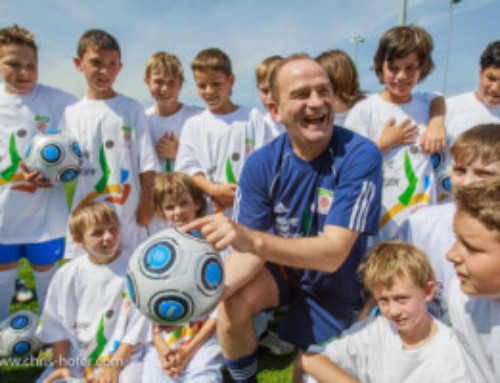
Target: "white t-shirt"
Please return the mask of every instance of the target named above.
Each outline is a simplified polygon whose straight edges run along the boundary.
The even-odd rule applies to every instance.
[[[262,114],[256,109],[240,106],[236,111],[223,115],[216,115],[207,110],[187,121],[182,132],[179,149],[176,161],[175,170],[184,172],[191,176],[202,172],[211,183],[238,183],[244,163],[252,152],[271,140],[272,135],[269,128],[264,122]],[[225,214],[232,217],[232,209],[226,209]],[[213,207],[209,203],[209,214]]]
[[[315,346],[309,350],[319,352],[327,356],[346,372],[363,382],[380,383],[398,382],[403,383],[427,383],[468,382],[463,357],[458,342],[451,329],[438,321],[434,321],[438,327],[438,331],[428,343],[417,349],[405,350],[396,327],[386,318],[382,316],[377,316],[357,323],[344,333],[340,339],[334,340],[322,348]],[[308,383],[317,382],[309,376]]]
[[[471,375],[471,382],[492,383],[500,383],[500,299],[473,297],[467,296],[460,288],[458,278],[454,278],[451,282],[449,297],[449,312],[453,328],[462,347],[467,368]]]
[[[412,244],[423,251],[428,257],[436,275],[437,287],[434,299],[428,306],[429,311],[435,317],[449,324],[449,318],[446,300],[447,300],[450,282],[455,274],[454,265],[446,259],[446,254],[453,245],[456,239],[456,235],[453,231],[453,223],[456,207],[454,203],[450,202],[439,205],[427,206],[409,215],[408,219],[401,225],[399,238],[402,240]]]
[[[3,84],[0,84],[0,244],[9,244],[37,243],[65,237],[68,217],[68,210],[65,192],[63,186],[56,186],[49,188],[35,188],[28,183],[24,181],[24,174],[19,164],[25,157],[26,150],[35,134],[50,129],[59,129],[59,123],[65,108],[77,100],[74,96],[61,90],[37,84],[30,93],[23,95],[8,94],[5,90]]]
[[[430,157],[422,151],[418,142],[420,134],[426,129],[429,119],[430,103],[414,96],[410,102],[403,104],[398,104],[387,102],[378,94],[374,94],[356,104],[350,111],[346,120],[345,125],[350,129],[363,135],[375,141],[379,138],[387,121],[392,117],[396,119],[396,124],[409,117],[412,123],[417,124],[419,132],[415,144],[396,147],[385,154],[383,167],[384,177],[384,183],[382,193],[382,212],[379,232],[376,237],[376,241],[392,240],[396,237],[399,227],[412,211],[435,201],[436,186],[435,175]]]
[[[139,346],[131,356],[129,360],[142,357],[146,337],[151,323],[141,314],[128,296],[125,277],[128,264],[129,255],[125,251],[115,260],[109,264],[99,265],[90,262],[87,255],[80,257],[64,265],[55,275],[50,285],[42,318],[42,324],[38,331],[38,335],[44,343],[52,343],[64,340],[70,341],[69,355],[72,361],[78,361],[71,369],[76,377],[83,377],[84,371],[91,361],[95,361],[99,357],[103,359],[115,352],[121,343]]]
[[[440,187],[439,194],[440,201],[451,201],[451,187],[450,178],[452,161],[449,150],[450,146],[457,137],[465,131],[479,124],[488,123],[500,123],[500,105],[494,106],[490,106],[482,102],[476,97],[475,92],[468,92],[451,97],[446,100],[446,106],[447,108],[445,121],[447,133],[447,141],[448,145],[446,149],[440,152],[440,155],[435,157],[435,161],[437,161],[437,174]]]
[[[270,131],[271,135],[271,139],[270,140],[278,136],[283,133],[286,133],[286,127],[281,123],[277,123],[272,117],[270,113],[266,113],[263,118],[265,123],[268,127]]]
[[[155,109],[155,105],[145,110],[148,119],[148,123],[151,136],[154,145],[163,137],[165,133],[174,133],[179,140],[180,138],[182,130],[186,121],[191,117],[202,112],[202,109],[194,106],[183,105],[175,114],[166,117],[158,115]],[[175,162],[171,161],[167,166],[167,160],[160,160],[161,169],[167,172],[167,168],[173,170]]]
[[[82,172],[77,180],[72,211],[81,203],[95,200],[110,204],[115,210],[120,222],[122,243],[127,247],[133,249],[148,236],[146,229],[137,225],[136,215],[141,193],[140,174],[149,171],[159,171],[159,165],[150,136],[144,111],[138,102],[121,94],[106,100],[91,100],[85,98],[65,110],[64,127],[79,140],[83,156]],[[69,234],[65,257],[73,258],[84,253],[73,242]]]

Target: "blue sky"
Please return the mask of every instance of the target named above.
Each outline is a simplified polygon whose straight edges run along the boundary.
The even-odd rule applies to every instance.
[[[183,102],[202,106],[193,83],[189,64],[199,50],[209,47],[219,47],[228,53],[232,60],[236,81],[233,94],[234,102],[260,107],[253,76],[254,69],[263,58],[273,54],[287,55],[296,52],[306,52],[314,56],[328,49],[343,49],[356,59],[363,89],[372,93],[380,90],[380,85],[370,68],[379,37],[389,28],[397,24],[400,0],[131,0],[88,0],[84,1],[58,0],[2,0],[0,7],[0,27],[16,23],[31,30],[35,35],[40,51],[40,82],[62,88],[78,96],[85,94],[85,79],[73,66],[72,61],[80,35],[86,30],[95,27],[105,29],[115,36],[121,45],[124,67],[116,83],[117,90],[140,101],[146,106],[152,102],[142,80],[145,61],[155,51],[164,50],[176,53],[183,63],[187,79],[180,97]],[[447,96],[478,88],[479,55],[489,42],[499,39],[500,0],[464,0],[453,6],[451,43],[449,53]],[[420,85],[420,89],[442,91],[450,5],[448,0],[407,0],[407,23],[414,23],[426,28],[433,38],[435,46],[433,56],[436,67],[433,73]],[[354,44],[349,41],[354,36],[363,36],[366,42],[358,44],[357,55]]]

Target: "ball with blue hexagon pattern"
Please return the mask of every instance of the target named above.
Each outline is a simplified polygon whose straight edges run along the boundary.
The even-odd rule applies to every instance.
[[[143,314],[154,322],[164,325],[177,325],[201,318],[211,313],[218,303],[223,289],[224,276],[223,263],[221,257],[207,241],[195,233],[184,233],[175,228],[168,228],[150,237],[136,249],[130,259],[127,274],[127,283],[130,296],[132,300]]]
[[[82,159],[81,149],[77,140],[68,135],[57,130],[49,130],[36,134],[32,139],[30,144],[27,149],[25,163],[29,169],[40,172],[46,179],[55,184],[62,184],[70,182],[76,179],[79,174],[81,169]]]
[[[25,357],[30,355],[39,350],[42,345],[41,341],[37,338],[35,334],[39,319],[38,315],[30,311],[24,310],[12,314],[0,323],[0,357]]]

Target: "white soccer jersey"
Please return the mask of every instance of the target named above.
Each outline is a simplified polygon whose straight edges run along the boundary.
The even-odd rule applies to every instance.
[[[63,186],[56,186],[48,188],[37,188],[24,181],[24,175],[19,163],[25,158],[25,154],[33,136],[38,133],[50,129],[59,129],[59,123],[65,108],[76,101],[75,97],[66,92],[39,84],[30,93],[23,95],[8,94],[1,83],[0,88],[0,229],[0,244],[17,244],[43,242],[62,237],[66,234],[66,230],[69,211]]]
[[[395,238],[401,224],[411,212],[418,208],[435,202],[436,185],[435,176],[430,156],[423,153],[418,143],[419,137],[428,124],[430,107],[429,102],[414,96],[411,101],[405,104],[396,104],[385,101],[379,94],[374,94],[356,104],[350,111],[345,122],[348,128],[365,136],[375,141],[379,138],[387,121],[393,116],[398,124],[406,118],[410,118],[412,123],[418,124],[419,133],[416,137],[416,144],[399,146],[391,150],[384,155],[384,182],[382,194],[382,210],[379,233],[376,237],[376,241],[391,240]]]
[[[456,210],[455,204],[451,202],[439,205],[427,206],[410,215],[406,221],[401,225],[399,239],[412,244],[423,251],[428,257],[432,266],[436,276],[437,288],[433,301],[428,305],[429,312],[439,319],[448,324],[449,320],[447,305],[447,300],[450,282],[454,277],[455,273],[453,264],[446,259],[446,255],[455,242],[456,236],[453,231],[453,221]]]
[[[72,370],[76,377],[83,377],[86,368],[91,367],[98,361],[103,361],[116,351],[121,343],[139,345],[129,360],[142,357],[145,341],[150,323],[137,309],[128,296],[125,277],[128,264],[129,254],[123,253],[110,264],[100,265],[90,262],[87,256],[80,257],[64,265],[55,275],[50,285],[42,318],[42,324],[38,331],[38,335],[45,344],[66,340],[70,341],[69,356],[74,363]],[[92,372],[87,369],[87,374]]]
[[[146,110],[146,114],[148,119],[148,124],[154,146],[166,133],[175,133],[175,134],[179,140],[185,123],[189,118],[202,112],[202,109],[197,107],[192,106],[182,105],[181,109],[171,116],[164,117],[157,114],[154,105]],[[175,161],[160,160],[160,165],[162,170],[169,172],[174,169]]]
[[[237,184],[246,158],[255,150],[267,143],[272,136],[269,127],[265,124],[261,113],[256,109],[240,106],[236,111],[225,115],[216,115],[207,110],[187,121],[182,132],[179,150],[177,156],[175,169],[186,173],[192,176],[198,173],[203,173],[211,183],[224,183]],[[224,212],[231,218],[232,209],[228,209]]]
[[[263,118],[265,123],[268,127],[271,135],[270,140],[271,140],[283,133],[286,133],[286,127],[281,123],[277,123],[272,117],[270,113],[266,113]]]
[[[467,368],[471,376],[470,382],[493,383],[500,382],[500,299],[467,296],[460,288],[459,281],[455,276],[451,283],[449,295],[449,313],[453,328],[462,347]]]
[[[438,331],[430,341],[418,349],[407,350],[403,348],[400,336],[395,326],[386,317],[378,316],[357,323],[344,333],[341,338],[332,341],[323,348],[313,346],[311,350],[325,355],[348,373],[363,382],[378,383],[396,382],[407,383],[441,383],[450,382],[463,383],[468,382],[464,361],[458,342],[451,329],[438,321],[434,321],[438,327]],[[317,382],[309,376],[308,383]]]
[[[159,171],[159,166],[148,129],[145,113],[138,102],[122,95],[118,95],[108,100],[97,100],[83,99],[66,110],[64,121],[65,128],[79,140],[83,156],[83,168],[76,185],[72,211],[81,203],[92,201],[104,202],[113,206],[120,222],[122,242],[127,247],[133,249],[148,236],[146,229],[138,226],[136,222],[136,214],[141,194],[140,174],[149,171]],[[82,254],[68,235],[68,244],[65,257],[72,258]]]

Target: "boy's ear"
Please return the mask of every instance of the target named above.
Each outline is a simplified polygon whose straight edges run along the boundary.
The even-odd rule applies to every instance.
[[[431,302],[434,298],[435,293],[436,289],[436,282],[432,281],[428,281],[425,290],[425,300],[427,304]]]
[[[84,247],[83,240],[81,238],[73,237],[72,238],[75,244],[79,247],[83,249]]]
[[[74,57],[73,60],[73,62],[77,70],[81,71],[81,66],[80,68],[81,62],[81,58],[77,57]]]
[[[232,73],[228,76],[229,82],[230,80],[231,87],[233,87],[235,82],[235,77],[233,73]]]

